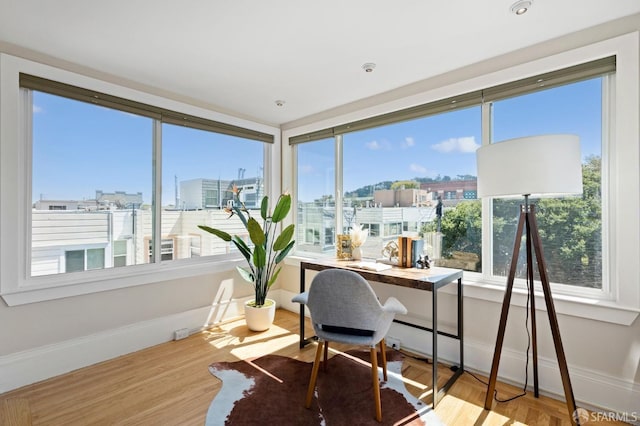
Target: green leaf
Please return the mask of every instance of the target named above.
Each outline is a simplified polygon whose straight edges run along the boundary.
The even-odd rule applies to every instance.
[[[252,255],[251,250],[244,241],[239,236],[235,235],[232,240],[232,241],[248,262],[250,262],[251,256]]]
[[[267,219],[268,207],[268,196],[264,196],[262,200],[261,207],[261,216],[263,220],[266,220]]]
[[[270,279],[267,285],[267,289],[269,289],[274,283],[282,268],[280,266],[274,273]]]
[[[275,259],[276,264],[281,262],[287,255],[291,250],[293,247],[295,243],[295,241],[291,241],[284,250],[279,253],[278,254]]]
[[[287,216],[291,206],[291,196],[292,195],[288,194],[281,195],[275,208],[272,216],[272,220],[275,224],[281,221]]]
[[[230,242],[232,237],[227,233],[218,229],[212,228],[208,226],[204,225],[198,225],[199,228],[220,238],[225,241]]]
[[[291,224],[286,227],[278,237],[274,243],[273,248],[275,251],[279,251],[286,247],[289,243],[294,234],[295,224]]]
[[[254,248],[253,258],[253,262],[256,268],[262,268],[265,266],[266,262],[266,255],[264,247],[261,245],[256,245]]]
[[[238,266],[236,268],[244,280],[245,279],[247,282],[252,283],[254,282],[253,276],[250,272],[245,269]]]
[[[247,228],[249,232],[250,238],[256,247],[259,246],[263,246],[265,242],[265,234],[262,228],[258,222],[254,218],[250,218],[247,223]]]

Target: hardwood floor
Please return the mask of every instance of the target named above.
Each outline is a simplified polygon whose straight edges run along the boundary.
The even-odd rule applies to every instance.
[[[242,319],[228,322],[180,341],[166,343],[98,364],[0,395],[0,426],[48,425],[202,425],[209,405],[222,383],[209,373],[207,367],[211,362],[244,359],[272,353],[312,362],[316,345],[309,345],[301,351],[298,347],[298,315],[278,309],[274,326],[266,332],[256,333],[248,331]],[[492,411],[483,410],[486,386],[465,372],[437,406],[436,413],[447,425],[571,425],[564,402],[544,397],[537,399],[529,395],[507,403],[494,403]],[[403,374],[410,392],[427,402],[431,400],[430,389],[431,366],[424,361],[407,357],[403,366]],[[521,390],[498,382],[497,388],[502,398],[517,394]],[[349,348],[336,345],[331,349],[344,350]],[[307,324],[309,336],[313,332]],[[446,381],[444,374],[438,381]],[[438,371],[449,372],[445,367]]]

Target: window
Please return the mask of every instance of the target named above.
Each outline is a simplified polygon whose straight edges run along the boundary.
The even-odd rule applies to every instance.
[[[11,305],[154,282],[160,278],[189,276],[204,270],[226,270],[229,264],[211,264],[205,258],[213,255],[236,256],[227,243],[199,230],[198,223],[232,230],[243,225],[222,211],[234,184],[243,185],[245,199],[254,207],[270,187],[264,180],[264,159],[269,156],[277,129],[147,94],[65,71],[2,54],[3,89],[0,95],[4,104],[16,107],[2,110],[2,171],[18,184],[13,189],[2,182],[2,193],[13,201],[2,205],[2,215],[16,225],[15,232],[3,225],[2,236],[10,235],[19,247],[19,255],[2,257],[1,296]],[[233,123],[215,122],[216,118],[230,119]],[[57,81],[45,79],[45,75],[56,75]],[[166,106],[183,109],[187,113],[170,110]]]
[[[580,287],[603,289],[602,214],[602,175],[601,171],[603,122],[603,86],[607,81],[605,76],[493,102],[491,112],[493,123],[493,140],[502,140],[525,136],[534,132],[538,134],[568,133],[576,134],[580,137],[583,160],[583,195],[579,197],[532,199],[531,203],[536,204],[538,225],[540,230],[550,281]],[[493,200],[493,274],[505,277],[508,273],[520,202],[511,200]],[[523,114],[527,115],[527,121],[515,119]],[[518,275],[524,279],[524,271],[518,270]],[[521,252],[524,257],[524,247]]]
[[[37,208],[32,212],[31,275],[37,276],[58,274],[64,272],[54,259],[68,247],[75,247],[79,244],[100,244],[109,245],[111,241],[132,238],[140,242],[146,237],[151,238],[151,213],[150,207],[152,192],[152,119],[35,90],[29,90],[26,98],[31,99],[32,123],[32,201],[55,200],[72,200],[85,206],[85,210],[41,210]],[[149,260],[142,256],[132,259],[132,264],[142,264]]]
[[[52,275],[64,272],[53,260],[63,250],[67,255],[66,271],[98,269],[155,262],[154,250],[160,251],[160,262],[194,257],[191,247],[192,234],[203,234],[196,225],[205,224],[234,232],[241,224],[237,217],[228,220],[207,210],[218,210],[232,200],[232,187],[237,185],[248,208],[258,208],[264,192],[263,166],[264,148],[262,143],[238,136],[236,132],[217,133],[206,127],[210,124],[189,116],[188,126],[166,111],[144,111],[144,105],[132,105],[124,101],[107,99],[96,104],[85,102],[83,90],[24,75],[21,80],[29,107],[32,139],[32,192],[35,209],[32,214],[32,276]],[[89,249],[80,264],[78,250],[66,250],[79,244],[106,244],[113,252],[113,263],[107,264]],[[154,206],[153,159],[154,145],[160,147],[163,160],[161,170],[163,192]],[[214,244],[196,248],[199,256],[229,253],[228,244]],[[161,240],[158,247],[153,247],[156,221],[160,230],[180,233]],[[125,241],[132,240],[134,247],[147,243],[147,254],[135,250],[129,258]],[[57,213],[71,204],[82,207],[70,214]],[[161,212],[160,221],[154,219],[157,209]],[[159,133],[153,130],[160,121],[162,125]],[[37,207],[47,205],[50,210],[44,211]],[[65,200],[65,204],[55,204],[55,200]],[[205,238],[216,238],[207,233]]]
[[[97,249],[69,250],[65,252],[65,268],[64,272],[68,273],[72,272],[76,272],[94,269],[103,269],[105,266],[105,252],[104,248],[95,248]]]
[[[126,266],[127,264],[128,240],[114,240],[113,255],[113,266],[116,267]]]
[[[362,249],[364,257],[379,258],[383,248],[403,235],[429,239],[424,254],[453,266],[453,253],[457,251],[470,252],[479,259],[481,252],[479,223],[480,205],[478,200],[466,200],[462,198],[462,188],[475,188],[475,149],[480,146],[480,106],[432,115],[417,119],[347,133],[339,137],[297,145],[298,161],[298,195],[304,199],[315,193],[315,204],[299,202],[298,223],[308,222],[313,210],[315,223],[322,220],[333,225],[330,229],[340,229],[346,234],[356,223],[369,230],[369,235]],[[446,204],[447,218],[452,218],[445,222],[444,244],[438,243],[442,236],[431,235],[439,232],[436,210],[438,195],[446,191],[459,195]],[[332,192],[336,148],[341,151],[343,192],[341,209],[332,201],[338,198]],[[300,244],[298,250],[319,252],[328,255],[335,253],[334,245],[325,245],[322,250],[312,250]],[[312,182],[307,172],[321,168],[323,177]],[[460,204],[473,202],[478,207],[474,210],[454,209]],[[316,189],[320,182],[329,182],[322,187],[323,195]],[[473,266],[473,271],[479,271],[480,265],[478,261]],[[472,235],[474,244],[466,243]],[[477,213],[478,217],[474,219],[472,213]]]
[[[302,158],[309,152],[323,150],[327,173],[332,170],[329,165],[337,164],[334,180],[343,184],[336,194],[324,194],[325,199],[335,198],[339,203],[324,209],[324,217],[335,221],[336,227],[346,234],[353,224],[359,224],[370,231],[362,255],[371,258],[379,257],[383,247],[394,243],[401,235],[425,240],[425,252],[437,265],[463,269],[489,280],[503,278],[508,270],[517,220],[519,200],[477,200],[476,151],[482,144],[521,136],[550,133],[572,133],[580,136],[584,158],[584,196],[578,199],[547,199],[537,201],[543,244],[549,257],[550,277],[553,283],[567,288],[586,287],[602,290],[604,269],[601,160],[603,153],[603,135],[609,134],[606,106],[612,102],[605,87],[615,70],[615,60],[610,57],[448,99],[291,138],[298,155],[298,174],[300,181]],[[327,139],[312,140],[328,133],[334,134],[334,150]],[[485,211],[483,205],[493,206]]]
[[[335,217],[335,192],[334,175],[335,165],[334,161],[335,155],[334,141],[332,138],[301,145],[297,153],[297,203],[298,207],[296,228],[297,234],[297,249],[317,253],[335,253],[334,233],[336,228]]]
[[[198,229],[197,225],[206,225],[224,230],[230,234],[240,234],[246,231],[237,216],[230,217],[220,209],[233,201],[232,189],[234,185],[241,190],[239,196],[248,209],[259,209],[262,198],[265,194],[265,184],[263,174],[264,149],[263,144],[244,138],[165,123],[162,127],[162,154],[163,186],[161,219],[163,234],[174,234],[176,229],[180,229],[180,234],[174,236],[175,247],[169,254],[168,241],[161,244],[162,261],[192,258],[194,252],[190,249],[192,236],[201,236],[202,242],[196,250],[200,256],[230,253],[236,247]]]

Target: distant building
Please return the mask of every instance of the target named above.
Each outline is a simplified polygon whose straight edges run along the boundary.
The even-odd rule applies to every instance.
[[[97,210],[95,200],[85,200],[81,201],[75,200],[48,200],[42,199],[34,202],[33,208],[37,210],[50,210],[67,211],[82,210],[84,211]]]
[[[463,200],[472,200],[477,199],[477,180],[453,180],[449,181],[422,183],[420,188],[431,193],[434,201],[440,196],[445,206],[452,206]]]
[[[140,209],[143,203],[142,191],[134,194],[129,194],[124,191],[116,191],[113,193],[106,193],[100,190],[96,190],[95,202],[99,206],[98,210],[109,209],[112,205],[117,209]]]
[[[383,207],[422,207],[431,206],[433,198],[429,191],[422,189],[385,189],[374,191],[374,202],[376,206]]]
[[[220,209],[228,205],[234,198],[232,189],[235,184],[240,190],[240,200],[245,203],[247,208],[259,208],[262,197],[264,195],[263,180],[257,177],[232,180],[209,179],[201,178],[183,181],[180,182],[180,199],[178,208],[184,210]]]
[[[40,199],[33,204],[33,208],[36,210],[83,211],[113,210],[124,209],[140,209],[143,203],[143,197],[141,191],[134,194],[129,194],[124,191],[116,191],[113,193],[106,193],[100,190],[96,190],[96,195],[95,199],[76,200],[54,200]]]

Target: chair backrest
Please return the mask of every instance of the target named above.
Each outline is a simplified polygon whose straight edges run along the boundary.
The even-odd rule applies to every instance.
[[[376,295],[367,281],[361,276],[353,271],[338,269],[328,269],[320,272],[313,278],[309,291],[307,305],[310,311],[312,320],[314,324],[314,328],[319,325],[342,327],[361,330],[378,331],[382,323],[388,315],[384,311]]]

